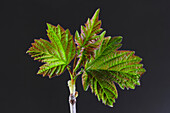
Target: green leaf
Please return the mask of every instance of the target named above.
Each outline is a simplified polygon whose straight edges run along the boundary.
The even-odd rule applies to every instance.
[[[85,91],[87,91],[90,84],[90,80],[87,73],[85,71],[82,76],[82,84]]]
[[[99,49],[95,51],[96,54],[95,59],[91,59],[90,61],[86,63],[85,68],[85,70],[82,76],[82,82],[84,90],[87,90],[89,85],[91,88],[92,92],[94,92],[97,96],[99,100],[102,99],[103,103],[112,106],[115,101],[116,98],[118,97],[116,88],[114,84],[115,83],[116,83],[123,89],[125,88],[130,89],[128,88],[134,89],[136,85],[140,85],[140,84],[139,80],[141,76],[145,71],[144,67],[143,69],[143,64],[139,63],[143,60],[139,57],[134,55],[134,51],[126,51],[116,50],[121,47],[122,36],[118,36],[116,37],[110,38],[112,37],[106,37],[103,41]]]
[[[79,35],[78,31],[76,31],[75,36],[75,41],[77,45],[77,48],[79,56],[77,57],[82,57],[83,61],[82,59],[83,64],[86,64],[84,63],[92,57],[90,56],[94,57],[95,53],[94,55],[94,50],[98,49],[102,42],[105,34],[105,31],[101,33],[102,30],[101,26],[101,22],[99,19],[98,21],[100,9],[98,9],[93,16],[92,19],[89,19],[89,17],[85,25],[86,26],[81,26],[81,34]],[[100,32],[101,34],[99,35]]]
[[[64,30],[60,25],[54,26],[50,24],[47,23],[48,28],[47,30],[47,34],[50,40],[50,42],[46,40],[39,38],[41,39],[35,39],[34,42],[27,52],[28,53],[32,56],[30,57],[34,57],[34,60],[38,60],[39,61],[45,63],[45,64],[41,66],[37,74],[43,74],[43,76],[49,76],[49,78],[59,75],[66,69],[66,67],[71,61],[74,58],[75,54],[75,44],[73,40],[73,36],[71,35],[69,30]]]

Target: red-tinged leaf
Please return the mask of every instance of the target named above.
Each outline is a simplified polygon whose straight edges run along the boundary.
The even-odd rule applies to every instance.
[[[27,52],[28,53],[32,56],[30,57],[34,57],[34,60],[37,60],[45,63],[45,64],[41,66],[37,74],[41,74],[44,76],[49,76],[49,78],[59,75],[66,69],[66,67],[71,61],[74,58],[75,54],[75,45],[73,40],[73,36],[71,35],[69,30],[64,30],[59,24],[57,27],[50,24],[47,24],[48,27],[47,34],[50,40],[50,42],[46,40],[42,39],[35,39],[35,41],[32,45]]]
[[[117,96],[117,91],[115,86],[114,83],[116,83],[123,89],[125,88],[130,89],[128,88],[134,89],[136,85],[140,85],[140,84],[139,80],[141,76],[145,71],[144,67],[143,69],[143,64],[139,64],[142,60],[139,56],[135,56],[133,51],[124,51],[116,50],[121,47],[120,41],[121,43],[123,37],[120,36],[116,37],[106,37],[103,41],[99,48],[95,51],[96,55],[94,59],[92,59],[88,62],[86,62],[85,68],[85,72],[83,73],[82,80],[83,86],[86,91],[88,87],[89,84],[91,89],[99,99],[99,100],[102,99],[103,103],[112,106],[116,99],[118,95]]]
[[[94,58],[94,50],[98,49],[104,37],[104,36],[102,35],[106,33],[104,31],[100,36],[99,33],[101,33],[102,29],[103,28],[99,28],[101,27],[101,22],[102,21],[98,20],[99,16],[99,12],[100,10],[98,9],[93,16],[92,19],[89,19],[88,17],[87,23],[86,21],[85,26],[81,26],[81,32],[80,36],[79,34],[76,30],[75,37],[75,41],[77,45],[77,50],[80,55],[79,54],[79,58],[81,56],[83,60],[82,59],[82,64],[86,64],[84,63],[91,58],[92,55]]]

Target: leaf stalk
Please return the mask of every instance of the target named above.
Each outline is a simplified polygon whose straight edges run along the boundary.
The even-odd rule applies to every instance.
[[[82,61],[82,57],[80,57],[74,69],[73,70],[73,74],[75,74],[75,73],[78,69],[78,67],[79,69]]]

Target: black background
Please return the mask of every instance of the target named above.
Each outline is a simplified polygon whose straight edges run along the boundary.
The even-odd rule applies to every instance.
[[[97,98],[90,91],[84,92],[82,86],[80,76],[77,81],[77,89],[79,93],[79,97],[77,99],[77,112],[80,113],[170,113],[170,68],[169,64],[170,52],[170,0],[59,0],[2,0],[0,9],[1,19],[0,25],[1,29],[1,82],[2,105],[2,113],[69,113],[68,95],[69,95],[67,84],[67,81],[70,79],[67,70],[60,76],[50,79],[47,77],[44,78],[36,73],[41,63],[33,60],[26,52],[35,38],[39,39],[40,38],[49,39],[46,35],[46,23],[48,22],[54,25],[60,24],[63,28],[69,28],[72,34],[74,34],[76,29],[80,31],[80,25],[82,25],[86,22],[87,18],[92,16],[97,8],[101,8],[100,17],[102,21],[102,26],[107,32],[106,36],[115,36],[119,35],[123,36],[123,46],[121,49],[135,50],[137,55],[143,58],[143,62],[147,71],[141,78],[141,87],[137,86],[135,90],[121,90],[118,86],[119,97],[116,101],[113,108],[106,106],[97,100]]]

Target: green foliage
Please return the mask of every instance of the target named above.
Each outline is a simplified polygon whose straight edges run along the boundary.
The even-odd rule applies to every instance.
[[[103,42],[98,50],[96,50],[96,55],[94,60],[92,57],[90,61],[86,63],[83,75],[82,76],[82,81],[84,89],[85,90],[87,90],[90,85],[91,90],[96,94],[99,100],[102,99],[103,103],[107,104],[111,107],[115,101],[116,98],[118,97],[116,88],[115,87],[114,82],[118,84],[123,90],[126,86],[127,90],[129,88],[134,89],[136,85],[140,85],[139,79],[141,75],[145,72],[145,69],[141,68],[144,66],[142,64],[138,64],[140,63],[142,59],[137,56],[135,56],[133,51],[121,51],[117,50],[121,45],[120,43],[123,37],[120,36],[112,38],[110,37],[105,38]]]
[[[81,56],[82,60],[82,62],[84,65],[86,61],[90,59],[91,56],[94,57],[94,49],[95,51],[99,47],[102,42],[103,37],[105,33],[106,32],[101,33],[102,30],[101,25],[101,20],[98,20],[99,16],[99,12],[100,10],[98,9],[93,16],[92,19],[89,19],[89,17],[85,25],[86,26],[81,26],[81,34],[79,35],[78,31],[76,31],[75,36],[75,41],[77,45],[77,51],[79,59]],[[101,34],[102,35],[98,35],[100,32]]]
[[[51,42],[48,41],[43,39],[35,39],[34,42],[27,52],[28,53],[32,56],[30,57],[34,57],[34,60],[38,60],[45,63],[45,64],[41,66],[37,74],[43,74],[43,76],[49,76],[49,78],[53,77],[56,75],[60,75],[66,68],[66,67],[71,61],[74,58],[75,54],[75,45],[73,40],[73,36],[71,35],[69,29],[65,30],[59,25],[56,27],[52,25],[47,23],[48,28],[47,33],[48,36]]]
[[[141,76],[145,71],[142,64],[139,63],[143,60],[139,57],[134,55],[134,51],[122,50],[117,50],[122,46],[121,42],[123,37],[117,36],[112,38],[111,36],[105,37],[106,31],[102,31],[101,24],[101,20],[99,20],[99,8],[95,13],[92,18],[87,20],[85,26],[81,26],[81,31],[80,35],[76,30],[75,37],[75,42],[74,44],[73,37],[68,29],[64,30],[60,25],[54,26],[50,24],[47,24],[48,27],[47,34],[50,40],[49,41],[42,39],[36,39],[32,45],[27,52],[36,60],[46,63],[39,68],[38,74],[42,74],[44,76],[49,76],[49,78],[59,75],[67,68],[70,74],[73,84],[78,76],[82,74],[82,82],[84,90],[87,91],[90,85],[91,90],[97,97],[100,102],[101,99],[103,103],[108,105],[112,107],[115,101],[118,97],[118,93],[116,88],[115,83],[119,85],[123,89],[134,89],[136,85],[140,85],[140,80],[139,82]],[[74,57],[73,71],[71,70],[69,64]],[[83,68],[77,74],[76,72],[81,66],[85,67]]]

